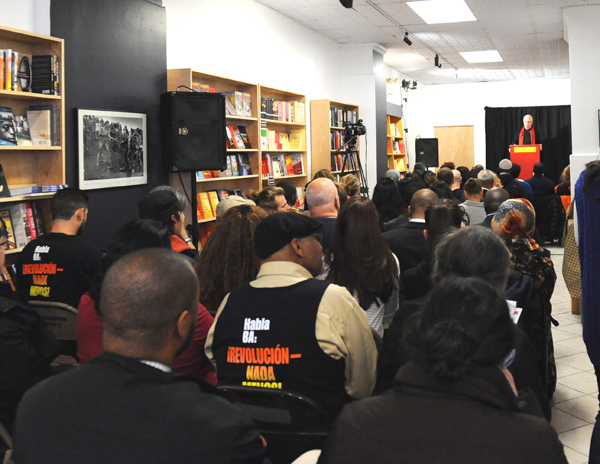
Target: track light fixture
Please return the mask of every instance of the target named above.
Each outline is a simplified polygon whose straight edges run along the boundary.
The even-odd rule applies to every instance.
[[[407,45],[412,46],[412,42],[408,37],[408,32],[405,32],[405,36],[404,36],[403,40]]]
[[[353,7],[353,0],[340,0],[340,2],[345,8],[349,9]]]
[[[417,87],[417,81],[405,79],[403,79],[401,87],[405,90],[415,90]]]
[[[435,57],[435,66],[441,69],[442,65],[439,55],[436,54]]]

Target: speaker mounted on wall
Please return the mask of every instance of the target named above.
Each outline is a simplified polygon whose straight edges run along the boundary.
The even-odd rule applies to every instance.
[[[420,162],[424,164],[428,167],[439,166],[438,145],[438,138],[417,138],[415,142],[416,162]]]
[[[161,141],[164,170],[168,172],[187,172],[209,170],[223,170],[226,165],[226,129],[225,96],[221,94],[190,92],[168,92],[161,95],[160,101],[161,111]]]

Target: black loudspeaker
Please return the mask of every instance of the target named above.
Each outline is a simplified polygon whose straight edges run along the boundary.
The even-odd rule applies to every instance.
[[[226,165],[226,129],[225,96],[220,94],[189,92],[169,92],[161,95],[160,101],[161,109],[161,141],[164,169],[168,172],[187,172],[209,170],[223,170]]]
[[[439,166],[438,145],[438,138],[419,138],[415,140],[416,162],[420,162],[424,163],[427,167],[434,166]]]

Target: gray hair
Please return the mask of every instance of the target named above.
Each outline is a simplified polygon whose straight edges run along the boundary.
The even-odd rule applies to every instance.
[[[484,169],[478,173],[477,178],[480,182],[493,182],[494,180],[494,173],[490,170],[488,170]]]

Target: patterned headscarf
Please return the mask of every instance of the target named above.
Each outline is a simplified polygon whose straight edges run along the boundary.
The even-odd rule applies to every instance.
[[[492,221],[492,229],[504,239],[514,239],[518,237],[529,239],[529,241],[535,243],[530,237],[533,233],[535,229],[535,210],[529,201],[525,199],[509,199],[501,204],[496,212]]]

